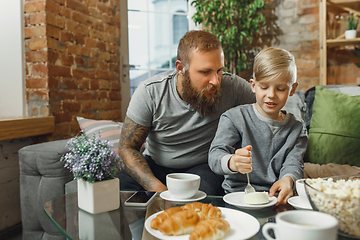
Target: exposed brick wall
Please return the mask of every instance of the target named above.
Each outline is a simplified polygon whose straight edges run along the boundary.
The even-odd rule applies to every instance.
[[[303,91],[315,85],[319,84],[319,5],[318,0],[284,0],[282,1],[268,1],[268,17],[271,12],[272,18],[277,18],[273,22],[278,28],[276,32],[276,41],[271,42],[273,45],[288,50],[295,56],[298,72],[298,79],[299,85],[297,89]]]
[[[79,130],[75,117],[80,116],[96,119],[112,119],[120,122],[121,114],[121,102],[119,76],[119,60],[120,32],[119,0],[24,0],[25,20],[26,72],[26,91],[28,103],[28,115],[33,116],[55,115],[56,127],[54,134],[48,140],[66,138],[75,135]],[[266,0],[267,6],[265,13],[268,24],[267,29],[263,35],[259,37],[260,43],[255,41],[257,49],[267,46],[274,45],[284,48],[293,53],[296,58],[298,70],[299,90],[304,90],[319,84],[319,5],[318,0],[290,0],[276,1]],[[352,63],[360,61],[348,50],[336,48],[328,50],[328,84],[360,84],[359,69]],[[251,76],[249,72],[242,75],[247,78]]]
[[[277,46],[289,50],[295,57],[298,70],[298,79],[299,85],[298,90],[304,91],[314,86],[319,84],[319,66],[320,62],[319,51],[319,4],[318,0],[285,0],[279,1],[265,0],[267,6],[264,12],[267,22],[265,29],[259,35],[254,38],[253,47],[258,50],[267,46]],[[328,48],[328,67],[327,71],[328,79],[328,84],[360,84],[359,68],[353,62],[360,62],[360,59],[355,57],[351,52],[354,48],[349,46],[340,48]],[[247,71],[240,74],[247,79],[251,77],[251,72]],[[353,8],[360,9],[360,3]],[[337,31],[341,34],[345,29]],[[253,60],[250,56],[249,61]]]
[[[24,31],[25,41],[26,76],[26,78],[27,111],[29,116],[49,116],[49,101],[48,78],[47,68],[46,64],[47,60],[46,40],[45,9],[45,1],[25,1],[24,9],[25,15],[25,27]]]
[[[94,119],[108,119],[120,121],[121,117],[121,103],[119,73],[120,29],[119,0],[25,0],[24,6],[25,20],[26,87],[28,111],[29,116],[43,116],[51,115],[55,116],[55,132],[50,136],[49,140],[65,138],[75,135],[80,131],[75,116],[81,116]]]
[[[318,0],[285,0],[279,1],[265,0],[266,8],[263,12],[266,19],[266,26],[255,36],[251,47],[256,50],[255,54],[262,49],[266,47],[273,46],[283,48],[291,52],[295,57],[298,70],[298,78],[299,86],[297,89],[303,91],[319,83],[319,7]],[[252,70],[241,73],[240,75],[248,79],[252,77]],[[248,60],[253,63],[253,56],[249,55]]]
[[[277,16],[279,16],[279,25],[284,33],[279,37],[280,41],[279,46],[287,49],[295,55],[298,71],[299,90],[305,90],[319,84],[319,66],[320,62],[319,51],[319,4],[318,0],[285,0],[279,2],[277,9]],[[344,47],[328,48],[327,57],[327,80],[328,84],[343,84],[347,85],[354,84],[360,84],[359,68],[356,67],[355,62],[360,62],[360,59],[355,57],[352,52],[355,47],[351,46]],[[356,6],[352,6],[356,9],[359,9],[360,3]],[[346,30],[343,28],[338,36]]]

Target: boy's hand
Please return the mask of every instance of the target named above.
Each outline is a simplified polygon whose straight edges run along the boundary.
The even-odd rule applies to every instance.
[[[293,187],[293,181],[291,177],[287,176],[275,182],[272,186],[269,191],[269,197],[271,197],[275,195],[276,191],[280,191],[279,192],[278,198],[277,196],[278,201],[276,205],[282,204],[286,204],[289,198],[293,196],[292,185]]]
[[[250,145],[246,146],[246,147],[239,149],[236,150],[234,155],[230,158],[228,165],[230,170],[234,171],[235,172],[239,172],[243,174],[252,172],[252,161],[251,154],[252,146]]]

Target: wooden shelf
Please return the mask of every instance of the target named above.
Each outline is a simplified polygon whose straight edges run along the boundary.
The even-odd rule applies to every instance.
[[[335,7],[341,11],[348,12],[352,12],[356,14],[360,15],[360,11],[358,9],[354,9],[350,4],[356,4],[352,6],[359,6],[360,0],[319,0],[319,47],[320,61],[319,65],[320,69],[319,84],[322,85],[327,85],[327,51],[329,47],[338,47],[350,45],[360,45],[360,38],[350,39],[345,39],[343,35],[338,37],[335,39],[327,39],[327,13],[328,11],[327,6]]]
[[[360,2],[360,0],[332,0],[330,1],[336,4],[347,3],[353,3]]]
[[[46,134],[53,133],[55,129],[55,124],[53,115],[46,117],[26,117],[22,118],[4,119],[0,119],[0,141],[26,137],[41,135]]]
[[[328,39],[326,40],[327,44],[328,47],[332,47],[348,45],[360,45],[360,38],[356,38],[354,39]]]

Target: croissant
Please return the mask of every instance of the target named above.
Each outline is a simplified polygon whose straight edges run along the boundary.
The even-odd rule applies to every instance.
[[[229,230],[230,229],[230,225],[229,224],[226,220],[217,218],[212,218],[214,219],[209,219],[199,222],[194,229],[190,236],[189,240],[217,240],[223,238]]]
[[[206,204],[199,202],[195,202],[193,203],[189,203],[181,207],[184,209],[187,209],[196,211],[200,216],[200,217],[205,219],[210,218],[219,218],[222,216],[221,211],[218,207],[214,206],[211,204]]]
[[[161,213],[156,216],[150,223],[150,227],[157,230],[162,223],[168,218],[172,215],[180,211],[183,211],[183,208],[179,207],[173,207],[165,210]]]
[[[168,218],[160,225],[159,226],[158,230],[163,233],[170,236],[175,235],[175,236],[180,235],[189,234],[193,231],[195,227],[200,221],[200,217],[195,211],[191,210],[184,210],[174,214]]]

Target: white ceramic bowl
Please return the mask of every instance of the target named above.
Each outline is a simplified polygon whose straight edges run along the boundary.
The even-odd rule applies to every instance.
[[[171,173],[166,176],[166,184],[168,189],[170,193],[174,198],[181,199],[185,199],[193,197],[198,191],[200,184],[200,176],[196,175],[197,174],[183,173]]]
[[[298,194],[301,200],[304,204],[307,203],[305,204],[310,204],[310,203],[307,196],[305,189],[305,183],[304,185],[305,179],[298,179],[296,182],[296,191]]]

